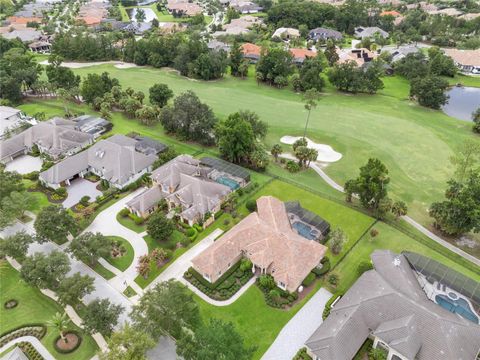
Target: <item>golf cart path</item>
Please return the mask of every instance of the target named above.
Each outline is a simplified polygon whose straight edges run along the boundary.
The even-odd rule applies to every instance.
[[[424,227],[409,216],[402,216],[402,218],[416,229],[434,241],[467,260],[479,266],[480,266],[480,260],[472,255],[469,254],[441,238]],[[344,192],[344,188],[327,175],[321,168],[318,164],[311,163],[311,168],[329,185],[337,191]]]

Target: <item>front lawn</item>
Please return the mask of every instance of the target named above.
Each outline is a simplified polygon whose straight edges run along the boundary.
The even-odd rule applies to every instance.
[[[56,302],[45,296],[37,289],[25,283],[20,277],[18,272],[9,265],[7,265],[1,270],[0,281],[0,334],[21,326],[26,326],[33,323],[39,323],[44,324],[54,316],[58,312],[63,313],[63,309]],[[54,350],[53,343],[58,336],[58,332],[51,328],[47,328],[47,332],[41,341],[55,358],[61,360],[88,360],[92,358],[97,350],[97,346],[92,337],[84,333],[78,328],[72,324],[68,327],[82,333],[82,342],[79,348],[70,354],[62,354]],[[15,299],[19,302],[15,308],[8,310],[4,308],[3,304],[10,299]]]
[[[107,236],[112,241],[119,242],[124,249],[125,249],[125,253],[121,256],[115,258],[111,256],[105,260],[123,272],[130,266],[133,261],[134,257],[134,252],[133,248],[129,242],[123,238],[116,236]]]
[[[116,220],[122,225],[131,230],[137,233],[141,233],[145,231],[145,225],[143,224],[140,225],[135,223],[130,217],[126,216],[127,217],[122,217],[121,214],[121,210],[116,216]]]

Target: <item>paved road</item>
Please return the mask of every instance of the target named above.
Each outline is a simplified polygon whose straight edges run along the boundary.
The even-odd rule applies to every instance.
[[[30,336],[24,336],[15,339],[7,343],[7,344],[0,348],[0,354],[2,353],[11,347],[19,343],[23,342],[27,342],[31,343],[34,347],[41,355],[45,360],[56,360],[45,347],[36,337]]]
[[[273,343],[262,357],[261,360],[291,360],[299,349],[303,347],[306,341],[323,322],[322,317],[323,310],[327,301],[331,298],[332,294],[322,287],[297,313],[285,326],[281,331]]]
[[[411,225],[418,230],[431,239],[443,246],[447,248],[451,251],[459,255],[469,261],[479,266],[480,266],[480,259],[477,258],[469,254],[448,242],[444,240],[427,229],[410,217],[408,216],[403,216],[402,218]],[[313,164],[313,162],[310,166],[325,182],[333,188],[341,192],[344,192],[344,188],[328,176],[321,168],[318,164]]]

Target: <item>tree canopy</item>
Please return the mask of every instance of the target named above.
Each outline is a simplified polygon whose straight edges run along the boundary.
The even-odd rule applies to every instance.
[[[59,251],[54,251],[46,255],[42,253],[36,253],[31,256],[29,256],[23,261],[20,273],[21,277],[28,283],[41,289],[48,288],[54,290],[56,290],[59,284],[70,270],[70,263],[67,255]]]
[[[99,299],[97,298],[88,304],[82,317],[85,330],[91,333],[100,333],[106,336],[110,336],[115,326],[117,325],[119,317],[124,310],[123,306],[113,304],[107,299]]]
[[[77,226],[73,218],[66,210],[61,207],[53,205],[51,205],[42,209],[35,220],[34,226],[37,237],[44,241],[50,240],[60,244],[66,242],[68,235],[74,232]]]
[[[100,233],[85,232],[73,239],[69,246],[68,251],[71,253],[78,259],[86,262],[92,266],[97,262],[99,258],[104,257],[109,257],[112,249],[112,241],[107,237]]]
[[[107,340],[109,352],[103,352],[99,355],[101,360],[147,360],[146,351],[155,346],[155,341],[147,334],[144,331],[135,329],[126,323],[122,329],[113,333]]]

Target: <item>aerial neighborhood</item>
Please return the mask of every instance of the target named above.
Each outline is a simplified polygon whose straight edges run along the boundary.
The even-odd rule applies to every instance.
[[[480,5],[479,1],[435,0],[1,0],[0,13],[0,360],[460,360],[480,360]]]

